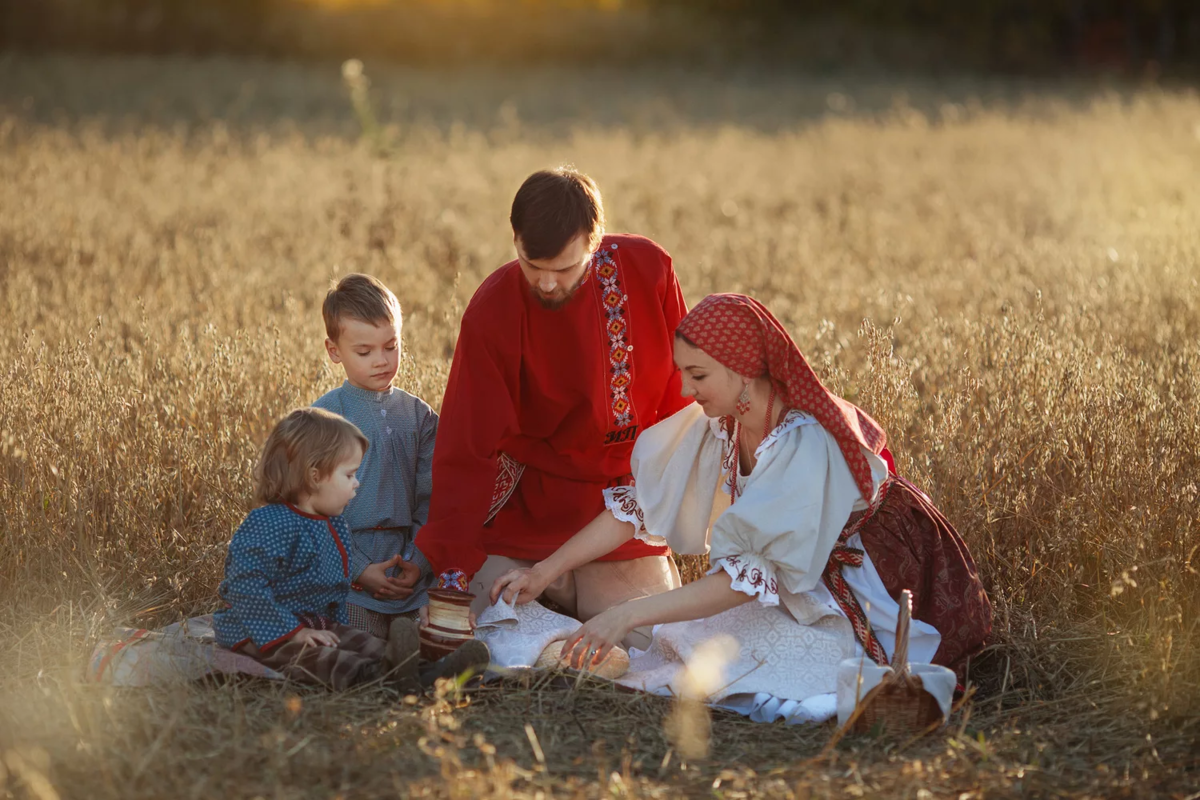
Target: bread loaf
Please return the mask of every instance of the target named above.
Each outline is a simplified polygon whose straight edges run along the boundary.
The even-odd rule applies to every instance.
[[[625,674],[629,668],[629,654],[620,647],[613,647],[601,662],[593,665],[586,671],[599,677],[611,680],[617,679]],[[557,640],[548,645],[543,651],[535,663],[534,668],[566,670],[572,669],[561,659],[562,649],[566,640]]]

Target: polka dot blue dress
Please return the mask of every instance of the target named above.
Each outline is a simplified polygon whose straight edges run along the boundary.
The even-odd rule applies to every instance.
[[[347,625],[346,601],[350,590],[349,552],[346,544],[351,534],[344,518],[311,515],[284,504],[272,504],[252,510],[235,533],[229,545],[225,565],[225,576],[218,593],[227,606],[214,614],[214,629],[218,643],[232,649],[251,640],[263,652],[285,641],[303,627],[302,617],[320,617]]]

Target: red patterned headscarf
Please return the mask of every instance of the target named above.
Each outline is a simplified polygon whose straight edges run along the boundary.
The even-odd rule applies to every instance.
[[[860,446],[878,455],[886,445],[886,434],[874,419],[853,404],[833,394],[825,388],[787,332],[765,306],[746,295],[728,293],[708,295],[679,322],[677,332],[720,363],[742,376],[753,378],[767,375],[780,387],[789,407],[812,415],[837,441],[864,499],[870,501],[874,488],[870,465]]]

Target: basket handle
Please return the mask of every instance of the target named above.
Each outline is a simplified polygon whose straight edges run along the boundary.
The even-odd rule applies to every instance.
[[[908,653],[910,622],[912,610],[912,593],[906,589],[900,593],[898,621],[896,631],[896,641],[892,663],[895,679],[901,681],[907,678],[909,672]]]

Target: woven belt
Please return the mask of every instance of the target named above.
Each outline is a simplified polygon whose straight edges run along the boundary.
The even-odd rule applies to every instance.
[[[846,525],[839,536],[822,575],[822,579],[841,609],[850,621],[856,638],[873,661],[882,666],[889,663],[886,653],[871,627],[869,621],[856,596],[841,572],[845,566],[861,567],[864,562],[865,552],[861,549],[846,546],[846,541],[863,527],[874,515],[882,503],[893,481],[890,476],[881,485],[876,502],[867,510],[852,513]]]

